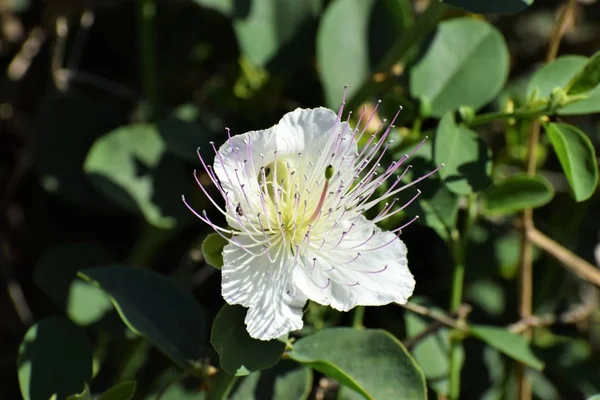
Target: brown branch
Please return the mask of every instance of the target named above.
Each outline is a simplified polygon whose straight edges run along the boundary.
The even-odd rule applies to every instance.
[[[590,283],[600,288],[600,270],[593,265],[573,253],[535,228],[531,228],[527,233],[528,239],[535,245],[555,258],[570,271]]]
[[[532,251],[532,245],[529,236],[529,232],[534,229],[533,214],[533,209],[527,209],[523,212],[522,219],[522,228],[520,262],[520,301],[519,308],[521,319],[528,319],[532,317],[533,268]],[[565,32],[568,21],[574,10],[576,4],[576,0],[569,0],[563,9],[559,19],[556,24],[551,38],[549,44],[545,60],[547,64],[556,58],[562,37]],[[535,119],[533,123],[528,147],[527,170],[527,175],[536,175],[537,150],[540,133],[540,124],[539,119]],[[532,400],[532,391],[531,384],[527,381],[525,371],[525,364],[519,363],[517,369],[518,393],[518,399],[523,400]],[[526,327],[524,331],[522,332],[526,339],[530,338],[530,330]]]

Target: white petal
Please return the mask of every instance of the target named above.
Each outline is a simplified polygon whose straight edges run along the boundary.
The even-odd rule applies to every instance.
[[[259,190],[258,183],[258,172],[262,164],[261,154],[272,159],[273,153],[277,148],[275,133],[275,126],[268,129],[257,131],[251,131],[243,134],[232,136],[231,140],[226,141],[219,149],[214,161],[213,168],[224,190],[228,195],[231,204],[235,205],[244,200],[244,196],[241,186],[243,183],[246,193],[254,193]],[[252,199],[257,196],[248,196]],[[235,174],[237,169],[238,175]]]
[[[318,251],[307,252],[301,259],[304,266],[295,268],[294,275],[295,283],[308,298],[324,305],[330,305],[337,310],[346,311],[358,305],[372,306],[388,304],[392,302],[404,304],[413,293],[415,281],[407,266],[407,250],[404,244],[394,233],[384,232],[370,221],[360,215],[351,229],[349,220],[339,224],[340,228],[331,233],[331,239]],[[343,231],[349,232],[339,244],[337,244]]]
[[[298,108],[292,112],[288,113],[282,118],[277,126],[277,146],[280,151],[285,151],[290,154],[304,152],[301,160],[303,164],[298,168],[309,171],[312,167],[309,162],[317,166],[317,160],[322,157],[328,158],[325,162],[321,163],[323,168],[330,164],[334,165],[339,172],[346,172],[353,173],[351,156],[357,152],[357,145],[353,138],[353,131],[347,122],[339,122],[335,112],[326,108],[302,109]]]
[[[302,316],[302,309],[307,299],[304,294],[295,288],[291,276],[293,259],[286,253],[282,251],[277,258],[276,262],[272,263],[266,255],[254,256],[233,244],[228,244],[223,251],[224,263],[222,270],[222,295],[229,304],[239,304],[249,308],[245,320],[250,337],[262,340],[271,340],[291,331],[301,329],[303,325]],[[251,239],[241,237],[237,239],[241,245],[251,244]],[[249,250],[256,254],[262,251],[262,247],[256,247]]]

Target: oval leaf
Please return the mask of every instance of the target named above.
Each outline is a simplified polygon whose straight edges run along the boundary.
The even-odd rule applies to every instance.
[[[171,228],[175,226],[178,219],[183,221],[191,218],[172,191],[185,192],[181,189],[187,185],[184,179],[185,167],[182,161],[167,153],[167,147],[154,125],[139,124],[120,127],[106,134],[97,140],[90,150],[85,161],[84,168],[91,178],[93,183],[111,200],[132,212],[144,216],[150,224],[163,228]]]
[[[281,400],[304,400],[308,399],[312,389],[312,372],[310,368],[303,366],[298,366],[296,362],[283,360],[272,368],[262,371],[258,371],[251,374],[244,378],[241,382],[233,391],[230,400],[258,400],[262,399]]]
[[[57,318],[47,318],[40,321],[29,329],[25,335],[19,349],[18,362],[18,374],[20,387],[22,395],[25,400],[47,400],[55,394],[57,399],[64,399],[72,394],[81,392],[85,386],[92,378],[93,351],[91,343],[83,331],[68,320]]]
[[[243,18],[235,19],[234,28],[241,50],[256,66],[264,66],[277,55],[283,47],[292,43],[294,38],[301,34],[302,28],[314,18],[319,10],[318,4],[313,0],[300,1],[292,0],[263,0],[250,2],[247,13]],[[299,48],[294,48],[295,54]]]
[[[511,14],[519,12],[523,10],[532,4],[534,0],[480,0],[476,1],[472,0],[440,0],[447,4],[464,10],[469,12],[483,14]]]
[[[584,133],[574,126],[561,123],[550,123],[545,125],[545,129],[560,162],[571,188],[571,191],[576,201],[582,201],[588,199],[594,192],[598,184],[598,167],[595,150],[589,138]]]
[[[577,72],[587,64],[588,58],[583,56],[575,55],[569,55],[560,57],[536,71],[528,85],[528,96],[532,95],[534,90],[538,90],[538,96],[544,99],[549,100],[550,95],[555,88],[561,88],[565,87]],[[587,98],[571,103],[559,109],[557,114],[566,115],[587,114],[589,113],[600,112],[600,85],[585,94]]]
[[[77,279],[77,272],[82,269],[97,266],[111,262],[113,258],[102,246],[93,242],[81,242],[79,243],[69,243],[54,247],[44,253],[34,270],[34,281],[70,318],[74,322],[80,325],[88,325],[96,322],[113,310],[110,300],[104,292],[95,286]]]
[[[600,52],[595,53],[585,65],[572,79],[567,86],[567,95],[577,95],[586,93],[600,85]]]
[[[550,202],[554,195],[554,189],[548,180],[541,176],[530,176],[523,174],[519,174],[510,177],[500,182],[494,184],[483,193],[483,208],[486,213],[491,214],[508,214],[517,212],[529,208],[537,208]]]
[[[339,107],[343,87],[349,84],[347,99],[351,98],[369,78],[374,69],[381,60],[386,51],[392,47],[392,42],[398,38],[398,32],[402,28],[391,19],[389,11],[380,0],[336,0],[328,6],[322,16],[317,33],[317,54],[318,68],[323,86],[326,104],[333,108]]]
[[[503,328],[490,326],[475,325],[470,327],[470,330],[473,335],[492,347],[512,358],[523,363],[528,366],[537,370],[542,370],[544,366],[543,362],[534,355],[524,338]]]
[[[212,266],[220,270],[223,265],[223,254],[222,256],[223,249],[227,242],[222,236],[216,233],[211,233],[204,239],[201,246],[203,255],[207,263]]]
[[[424,56],[412,70],[410,78],[410,89],[412,94],[421,99],[423,114],[441,117],[447,112],[455,110],[462,106],[467,106],[478,109],[493,100],[500,92],[508,76],[509,56],[507,47],[502,36],[497,29],[487,22],[465,18],[460,18],[444,22],[439,25],[438,31],[431,45]]]
[[[247,332],[244,320],[247,309],[240,306],[232,306],[226,304],[219,312],[214,321],[211,333],[211,343],[219,355],[221,369],[229,374],[239,376],[247,375],[255,371],[271,367],[279,361],[285,348],[285,342],[279,340],[263,341],[251,338]]]
[[[449,190],[457,194],[463,195],[484,190],[491,182],[490,177],[492,165],[492,158],[491,151],[483,139],[475,132],[463,126],[456,126],[452,113],[447,113],[440,122],[434,138],[434,163],[446,165],[438,173]]]
[[[322,330],[295,343],[288,356],[300,363],[306,364],[360,393],[368,399],[386,399],[401,398],[406,400],[427,399],[427,393],[424,374],[404,347],[397,339],[387,332],[380,330],[354,330],[350,328],[333,328]]]
[[[190,369],[196,360],[200,358],[205,344],[206,328],[204,311],[191,294],[167,277],[151,271],[123,266],[111,266],[102,268],[84,270],[79,275],[84,279],[97,285],[110,295],[121,317],[130,329],[137,333],[146,337],[175,362],[183,368]]]

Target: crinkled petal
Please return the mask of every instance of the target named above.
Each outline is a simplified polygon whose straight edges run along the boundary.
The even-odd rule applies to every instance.
[[[298,152],[304,153],[298,169],[309,171],[313,169],[315,165],[319,165],[323,168],[332,163],[340,176],[344,172],[347,176],[346,181],[354,173],[352,156],[357,153],[357,144],[353,139],[354,133],[348,123],[339,121],[335,112],[326,108],[302,109],[298,108],[292,112],[285,114],[276,127],[277,143],[279,151],[284,150],[291,155]],[[323,158],[323,162],[318,163],[319,158]]]
[[[294,287],[292,279],[293,261],[286,252],[281,251],[273,264],[266,255],[260,255],[263,251],[262,247],[249,248],[247,251],[231,243],[224,247],[223,253],[224,263],[222,269],[222,295],[229,304],[239,304],[249,308],[245,320],[250,337],[262,340],[271,340],[291,331],[301,329],[303,325],[302,316],[302,309],[307,299],[305,295]],[[244,237],[236,238],[242,246],[252,244],[251,239]],[[276,250],[272,250],[272,256],[276,255]],[[251,250],[255,255],[249,254]]]
[[[294,281],[301,291],[310,299],[321,304],[330,306],[341,311],[347,311],[358,305],[371,306],[383,305],[394,302],[404,304],[413,293],[415,281],[408,268],[406,245],[393,233],[383,231],[372,222],[361,216],[354,221],[354,227],[348,220],[340,223],[340,228],[331,233],[331,239],[318,251],[313,249],[301,257],[302,265],[296,267],[294,273]],[[341,241],[339,240],[343,232],[348,232]]]

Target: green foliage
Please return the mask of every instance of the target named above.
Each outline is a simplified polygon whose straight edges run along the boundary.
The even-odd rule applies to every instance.
[[[59,318],[53,317],[41,320],[27,331],[19,348],[19,353],[17,362],[19,381],[22,396],[26,400],[46,400],[56,393],[56,400],[62,400],[74,393],[80,392],[86,383],[91,381],[92,375],[92,345],[84,332],[69,321]]]
[[[434,161],[438,164],[446,164],[439,173],[448,189],[456,194],[463,195],[484,190],[491,183],[490,178],[492,166],[492,156],[491,151],[483,139],[475,132],[463,126],[456,125],[452,113],[447,113],[440,122],[434,138]]]
[[[369,18],[370,12],[376,2],[375,0],[338,0],[328,7],[322,17],[317,36],[317,55],[320,66],[320,72],[324,85],[326,104],[332,107],[338,107],[340,100],[341,88],[348,84],[349,95],[354,94],[361,84],[367,80],[370,72],[368,35],[369,29]],[[340,24],[347,25],[349,29],[340,31]],[[353,64],[353,68],[347,68],[348,64]]]
[[[293,360],[310,366],[326,375],[334,378],[369,399],[389,399],[400,395],[407,400],[418,399],[426,399],[426,393],[425,378],[421,370],[400,342],[387,332],[376,330],[366,330],[358,331],[348,328],[332,328],[322,330],[295,343],[289,355]]]
[[[135,394],[136,386],[136,382],[132,381],[127,382],[122,382],[116,385],[105,392],[97,399],[99,400],[131,400]]]
[[[207,329],[203,309],[196,301],[193,296],[171,280],[155,272],[123,266],[110,266],[102,268],[87,269],[78,274],[84,279],[98,286],[110,296],[122,319],[132,331],[147,338],[176,363],[184,369],[193,369],[202,354]]]
[[[584,66],[569,82],[565,88],[567,95],[576,95],[588,93],[590,91],[600,85],[600,51],[590,58],[588,62]]]
[[[470,12],[484,14],[513,14],[523,10],[532,4],[534,0],[486,0],[482,1],[466,0],[440,0],[446,3],[453,6]]]
[[[41,258],[34,271],[34,279],[36,283],[57,305],[74,322],[80,325],[88,325],[98,321],[113,309],[110,299],[102,290],[77,278],[77,272],[83,269],[102,265],[113,261],[113,257],[107,253],[106,249],[94,242],[80,242],[67,244],[50,249]]]
[[[599,254],[598,148],[600,136],[600,56],[594,6],[579,3],[561,44],[559,3],[525,0],[196,0],[179,2],[138,0],[135,21],[119,7],[103,7],[101,18],[75,7],[65,14],[55,3],[11,0],[6,5],[1,51],[8,56],[0,106],[2,162],[0,166],[0,272],[7,289],[0,301],[4,361],[17,357],[17,380],[10,382],[15,362],[0,363],[0,398],[34,400],[209,400],[408,399],[517,398],[517,365],[525,365],[535,399],[600,398],[598,297],[589,281],[571,272],[586,269],[585,278],[599,273],[589,261]],[[274,189],[265,191],[277,210],[271,218],[235,209],[241,221],[255,219],[268,226],[234,226],[224,196],[261,196],[242,181],[255,178],[263,155],[248,141],[231,155],[250,168],[226,168],[231,181],[214,188],[214,152],[228,140],[227,125],[235,135],[272,126],[289,110],[327,105],[336,112],[346,91],[343,119],[356,129],[359,155],[365,149],[369,165],[355,167],[355,182],[337,181],[338,166],[324,164],[326,181],[315,182],[315,188],[286,188],[280,196],[296,199],[294,192],[324,191],[308,225],[297,226],[289,215],[301,210],[302,202],[279,210]],[[334,249],[320,248],[309,233],[317,219],[331,218],[324,202],[369,187],[364,205],[383,195],[386,199],[363,213],[384,231],[401,232],[417,287],[406,308],[361,306],[347,313],[313,302],[314,294],[297,284],[305,271],[328,275],[324,303],[342,292],[349,300],[383,275],[347,264],[352,281],[343,276],[337,254],[360,247],[340,241]],[[246,331],[246,308],[222,303],[223,248],[229,242],[213,230],[218,225],[224,236],[255,240],[233,264],[248,274],[236,283],[258,288],[281,283],[287,292],[271,294],[270,301],[306,301],[302,329],[270,341],[253,340]],[[38,21],[19,14],[57,16],[50,75]],[[329,148],[294,155],[276,131],[278,154],[295,166]],[[385,247],[368,238],[360,255],[365,267],[378,264]],[[310,259],[306,248],[330,258],[334,268],[327,270]],[[374,146],[400,104],[404,108],[381,144]],[[527,295],[528,254],[524,242],[531,244],[532,298]],[[209,222],[197,221],[181,201],[181,195]],[[278,268],[288,269],[290,282],[271,275]],[[519,335],[508,327],[529,325],[531,335]],[[566,54],[548,62],[541,58],[553,49]],[[539,235],[525,235],[519,228],[531,222]],[[530,299],[535,315],[518,320]],[[365,304],[380,304],[382,291],[375,291]],[[389,164],[400,161],[402,165],[383,181]],[[272,242],[279,229],[287,231],[282,241]],[[336,149],[348,138],[332,136]],[[298,232],[307,240],[295,248]],[[543,247],[542,235],[554,238]]]
[[[552,123],[544,125],[546,132],[557,155],[570,186],[574,197],[576,201],[580,201],[587,200],[594,192],[598,184],[598,164],[595,150],[590,140],[585,133],[574,126],[562,123]]]
[[[448,112],[456,110],[461,106],[467,106],[478,109],[490,102],[500,93],[508,75],[508,51],[502,35],[491,25],[485,22],[466,18],[448,20],[440,24],[433,42],[421,60],[413,68],[410,77],[410,87],[412,94],[422,101],[421,113],[425,116],[431,115],[441,117]]]
[[[299,367],[296,363],[289,361],[282,361],[274,367],[265,370],[252,373],[242,380],[240,384],[234,388],[230,400],[259,400],[268,398],[274,400],[308,400],[312,387],[312,373],[310,368],[306,367]]]
[[[93,182],[104,195],[130,211],[144,216],[149,223],[161,228],[171,228],[190,215],[182,210],[180,201],[165,191],[168,185],[169,190],[185,187],[183,175],[185,171],[180,161],[167,154],[167,148],[156,127],[152,125],[141,124],[124,126],[106,134],[94,143],[86,159],[84,169],[91,177]]]
[[[225,305],[219,312],[213,324],[211,335],[211,343],[219,355],[220,366],[229,374],[237,376],[247,375],[255,371],[272,367],[278,362],[285,348],[285,340],[280,338],[276,340],[264,341],[251,338],[245,329],[244,320],[247,309],[240,306]]]
[[[525,339],[520,336],[505,329],[506,328],[478,325],[472,325],[469,330],[473,335],[487,344],[508,356],[517,360],[532,368],[540,370],[544,368],[544,364],[534,355]]]
[[[423,339],[418,341],[410,351],[427,378],[429,386],[439,395],[446,396],[449,394],[449,383],[448,379],[450,370],[450,364],[447,355],[450,351],[449,347],[450,329],[446,328],[439,328],[435,333],[428,335]],[[424,333],[428,327],[428,321],[422,317],[412,313],[406,313],[405,318],[407,337],[410,339]],[[464,353],[461,346],[460,357],[460,364],[464,363]],[[434,307],[429,307],[433,312],[444,313],[444,311]],[[411,302],[415,302],[414,298]]]
[[[537,71],[532,77],[528,86],[528,96],[532,96],[536,92],[538,97],[548,102],[553,91],[558,88],[566,88],[571,80],[573,80],[578,71],[585,67],[588,62],[588,58],[583,56],[574,55],[560,57],[552,62],[545,65]],[[585,93],[584,97],[573,102],[560,107],[558,113],[564,115],[589,114],[588,113],[600,112],[600,84],[595,88]]]
[[[527,208],[533,208],[542,206],[549,203],[552,199],[554,195],[554,190],[548,180],[541,176],[529,176],[521,174],[512,176],[504,180],[489,187],[483,194],[483,207],[486,212],[492,214],[508,214],[517,212]]]
[[[222,236],[216,233],[211,233],[203,240],[202,245],[202,252],[205,259],[208,264],[220,270],[223,265],[223,257],[222,253],[223,249],[227,242]]]

